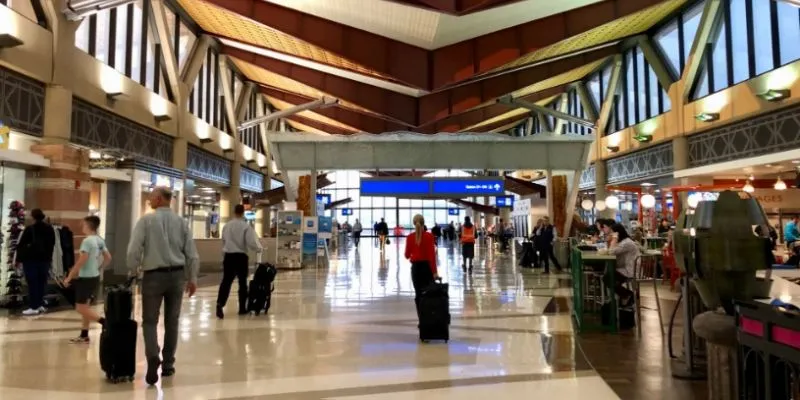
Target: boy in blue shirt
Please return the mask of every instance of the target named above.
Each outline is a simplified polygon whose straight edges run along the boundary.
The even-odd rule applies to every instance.
[[[64,286],[73,286],[75,293],[75,309],[83,318],[80,336],[71,340],[71,343],[89,343],[88,330],[91,322],[104,323],[104,318],[100,317],[91,307],[91,302],[100,282],[100,272],[111,262],[111,255],[108,250],[103,239],[97,235],[97,230],[100,224],[100,219],[96,216],[89,216],[82,219],[82,231],[86,236],[83,240],[80,247],[80,255],[64,281]]]

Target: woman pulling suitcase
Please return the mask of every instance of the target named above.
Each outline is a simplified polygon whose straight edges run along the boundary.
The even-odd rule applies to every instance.
[[[406,238],[405,256],[412,264],[411,270],[412,280],[415,292],[415,301],[419,322],[420,341],[432,340],[449,340],[449,325],[450,321],[449,308],[449,302],[446,284],[442,284],[438,275],[435,242],[433,235],[426,231],[423,215],[416,214],[413,219],[415,231]]]

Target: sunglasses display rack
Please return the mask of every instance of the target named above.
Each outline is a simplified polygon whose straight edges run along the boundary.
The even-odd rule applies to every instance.
[[[21,266],[17,264],[16,260],[17,244],[25,227],[24,223],[25,219],[25,208],[23,203],[18,201],[12,201],[9,205],[7,223],[0,234],[0,239],[2,246],[2,259],[6,261],[6,267],[0,275],[0,294],[2,294],[2,303],[4,307],[11,308],[17,308],[22,306],[24,294],[23,287]]]

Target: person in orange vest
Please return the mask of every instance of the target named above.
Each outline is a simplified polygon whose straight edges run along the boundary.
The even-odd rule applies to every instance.
[[[468,268],[470,274],[473,268],[474,250],[475,244],[475,227],[471,222],[471,218],[467,216],[463,225],[462,226],[461,236],[463,265],[462,266],[462,270],[466,272]]]

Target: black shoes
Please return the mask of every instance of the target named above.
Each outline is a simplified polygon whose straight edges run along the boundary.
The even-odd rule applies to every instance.
[[[146,366],[148,366],[146,375],[145,380],[148,385],[154,385],[158,382],[159,378],[158,373],[158,369],[161,363],[159,359],[155,358],[156,359],[149,359]]]
[[[249,314],[249,312],[245,310],[241,310],[241,308],[238,312],[238,316],[239,314],[240,316]]]
[[[170,377],[174,375],[176,371],[174,367],[163,367],[162,370],[161,376],[165,378]]]
[[[216,315],[218,319],[224,319],[224,314],[223,307],[219,305],[217,305],[216,308]]]

